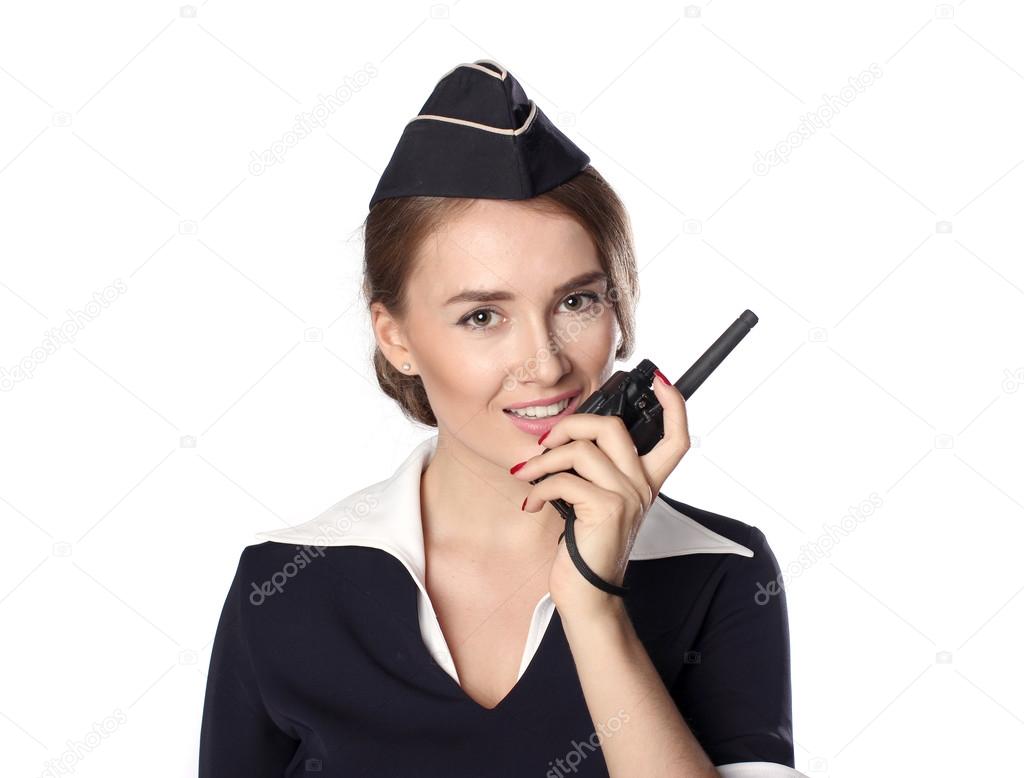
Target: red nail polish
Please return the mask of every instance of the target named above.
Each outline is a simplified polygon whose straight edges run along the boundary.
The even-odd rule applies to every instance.
[[[525,506],[527,499],[528,498],[524,498],[521,508],[521,510],[525,510]]]
[[[526,464],[526,460],[518,463],[511,468],[510,471],[511,474],[514,474]]]
[[[655,374],[667,385],[671,385],[670,381],[661,373],[661,371],[656,369]]]
[[[538,440],[537,442],[538,444],[542,444],[545,438],[547,437],[551,430],[549,428],[549,430],[542,434]]]

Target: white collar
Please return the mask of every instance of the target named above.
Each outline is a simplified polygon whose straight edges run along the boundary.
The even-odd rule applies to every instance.
[[[307,522],[288,528],[255,533],[259,540],[311,546],[363,546],[383,550],[403,563],[419,588],[419,616],[422,637],[435,660],[458,682],[455,666],[427,592],[425,582],[425,550],[421,520],[420,483],[422,473],[437,447],[438,437],[436,433],[416,446],[391,476],[351,494]],[[731,553],[751,557],[753,551],[714,532],[669,505],[659,495],[650,507],[640,526],[629,559],[643,560],[702,553]],[[554,609],[549,593],[545,594],[535,608],[519,671],[521,677],[539,644]]]
[[[405,564],[422,582],[425,569],[425,556],[420,507],[420,481],[422,473],[437,447],[438,435],[434,435],[416,446],[391,476],[351,494],[309,521],[289,528],[259,532],[256,537],[263,540],[304,545],[333,546],[354,545],[375,547],[390,553]],[[751,550],[712,531],[672,507],[658,496],[643,519],[630,554],[629,560],[644,560],[699,553],[734,553],[749,557],[754,556]]]

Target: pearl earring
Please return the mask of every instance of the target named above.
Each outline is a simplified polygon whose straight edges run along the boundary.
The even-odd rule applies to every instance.
[[[406,362],[402,364],[402,369],[407,371],[411,369],[411,367],[410,363]]]

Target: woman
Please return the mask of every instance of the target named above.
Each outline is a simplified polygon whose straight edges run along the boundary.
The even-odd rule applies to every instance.
[[[484,59],[449,70],[406,129],[370,203],[365,229],[365,291],[377,347],[373,357],[379,384],[409,418],[438,431],[414,449],[390,477],[353,493],[304,525],[256,535],[265,542],[244,548],[214,641],[202,728],[199,776],[568,776],[794,776],[787,614],[779,567],[758,528],[669,499],[659,489],[689,448],[684,398],[660,373],[652,388],[664,410],[665,438],[640,457],[619,417],[572,413],[632,350],[637,274],[628,217],[618,198],[577,147],[553,126],[500,64]],[[560,537],[566,525],[550,502],[558,497],[575,506],[578,551],[605,588],[580,575]]]

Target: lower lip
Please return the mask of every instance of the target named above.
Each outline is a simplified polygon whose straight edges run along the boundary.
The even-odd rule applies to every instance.
[[[517,416],[507,411],[502,412],[510,420],[512,424],[522,431],[533,436],[538,436],[548,431],[564,417],[574,412],[581,394],[576,394],[564,410],[557,415],[536,419],[531,419]]]

